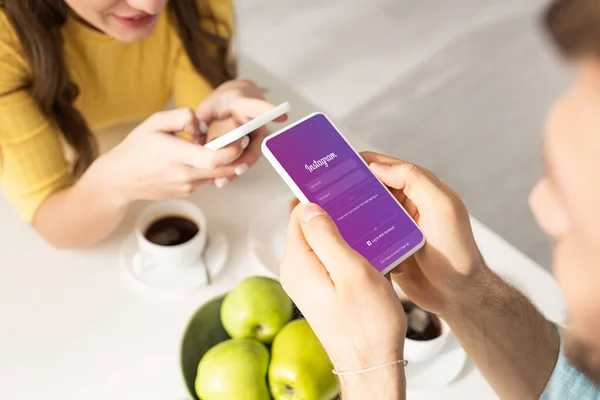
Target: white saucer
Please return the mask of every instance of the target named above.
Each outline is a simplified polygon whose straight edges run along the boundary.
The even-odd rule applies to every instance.
[[[409,362],[406,367],[406,376],[407,388],[412,389],[432,389],[444,387],[454,381],[462,371],[464,369],[467,359],[466,353],[452,334],[448,339],[446,344],[439,354],[432,359],[421,362]]]
[[[279,267],[283,254],[291,209],[290,208],[290,201],[295,198],[291,193],[274,198],[258,211],[250,223],[247,237],[250,253],[255,257],[260,264],[266,268],[267,272],[275,277],[279,277]]]
[[[186,267],[174,265],[166,269],[158,268],[150,272],[140,273],[133,267],[134,259],[138,253],[138,247],[135,234],[131,233],[126,239],[120,249],[119,254],[119,262],[133,278],[139,282],[152,287],[167,289],[192,289],[207,285],[207,274],[201,263],[191,266]],[[207,246],[203,255],[204,263],[208,269],[210,281],[213,281],[221,271],[225,265],[228,257],[228,243],[226,233],[219,227],[211,224],[209,229]]]

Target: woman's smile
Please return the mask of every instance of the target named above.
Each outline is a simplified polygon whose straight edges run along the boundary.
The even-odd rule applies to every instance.
[[[128,27],[135,28],[142,27],[148,25],[154,21],[157,17],[157,15],[153,15],[144,13],[140,13],[132,16],[126,16],[112,15],[116,20],[122,24]]]

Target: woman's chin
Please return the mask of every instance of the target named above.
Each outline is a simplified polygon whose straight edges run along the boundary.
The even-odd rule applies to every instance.
[[[105,30],[104,33],[112,37],[116,40],[123,43],[132,43],[145,40],[152,35],[156,27],[156,23],[153,23],[146,26],[140,27],[127,27],[115,21],[110,28]]]

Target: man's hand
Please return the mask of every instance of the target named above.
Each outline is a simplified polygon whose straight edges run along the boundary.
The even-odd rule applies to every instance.
[[[418,223],[426,238],[426,243],[423,249],[397,268],[393,277],[407,295],[418,305],[442,316],[447,322],[471,358],[501,398],[512,399],[537,399],[542,392],[554,367],[557,358],[559,343],[558,334],[527,298],[508,285],[485,265],[474,241],[466,208],[458,196],[429,171],[396,159],[373,153],[363,153],[364,158],[381,181],[389,187],[391,191]]]
[[[473,237],[468,213],[462,201],[457,194],[428,170],[400,160],[374,153],[364,152],[362,156],[375,174],[390,190],[415,220],[423,232],[426,239],[426,244],[423,249],[396,268],[392,275],[394,280],[411,299],[421,307],[442,316],[451,307],[459,306],[462,302],[471,300],[462,296],[467,288],[472,287],[481,275],[484,264]]]
[[[331,218],[317,204],[298,205],[292,213],[288,231],[286,247],[280,271],[281,281],[284,288],[308,321],[330,357],[333,364],[338,371],[355,371],[403,359],[403,347],[406,329],[404,312],[401,303],[390,282],[345,242]],[[404,382],[403,367],[396,364],[372,372],[344,377],[341,382],[344,399],[386,398],[391,400],[404,398]]]

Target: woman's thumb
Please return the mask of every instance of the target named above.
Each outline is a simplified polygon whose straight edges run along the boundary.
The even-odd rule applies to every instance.
[[[217,113],[216,106],[217,108],[217,101],[214,94],[207,98],[201,103],[198,106],[195,111],[197,119],[203,122],[207,125],[210,125],[215,118]]]

